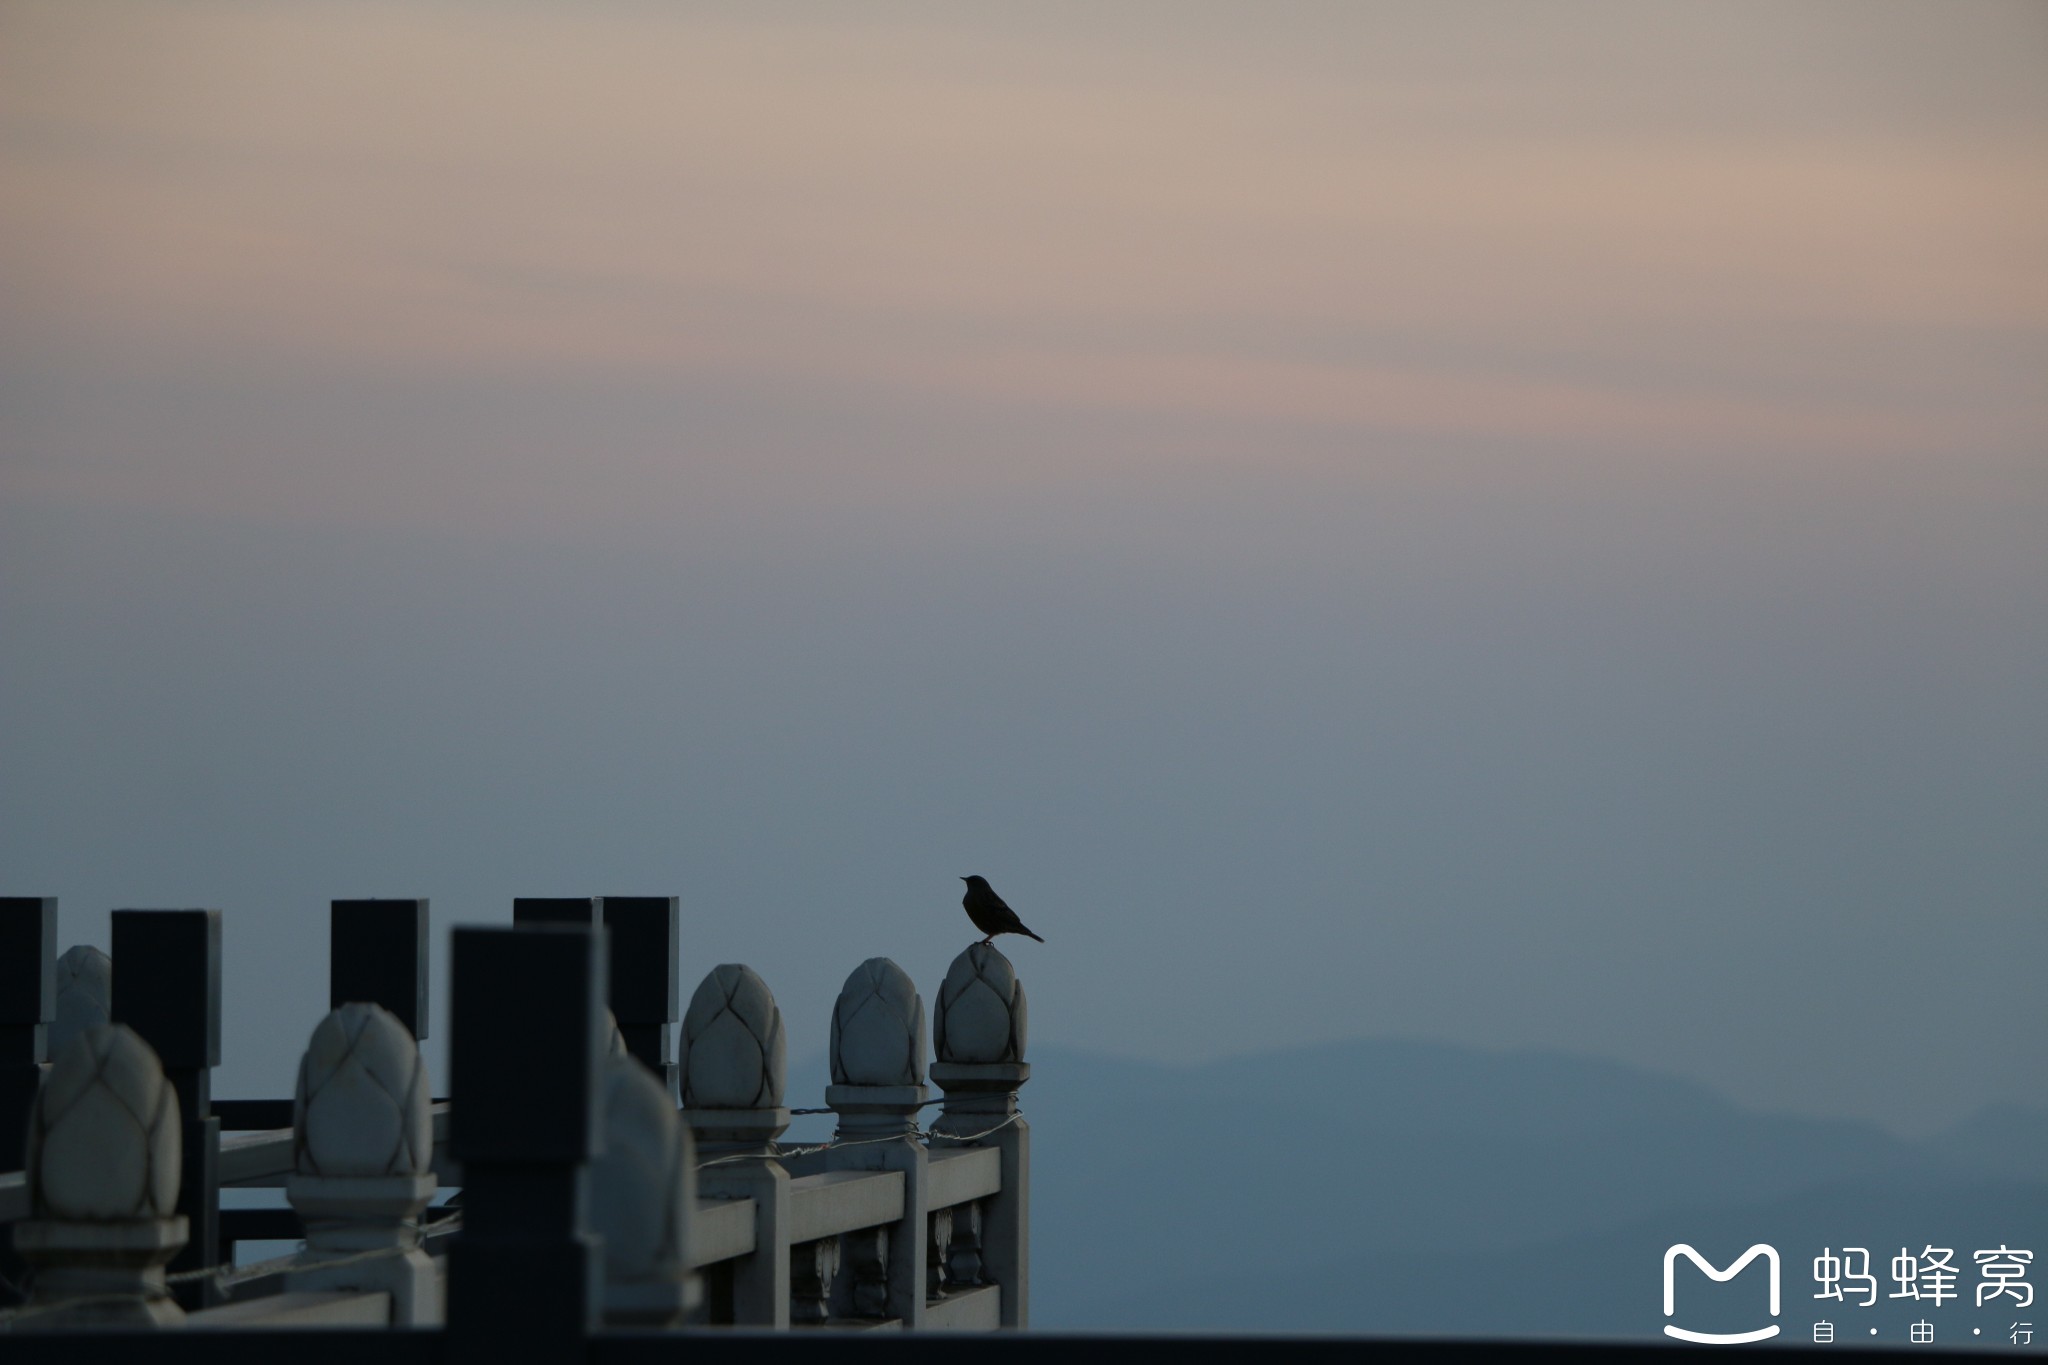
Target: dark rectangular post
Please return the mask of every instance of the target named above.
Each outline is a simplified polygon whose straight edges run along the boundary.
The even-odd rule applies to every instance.
[[[597,899],[588,897],[529,897],[514,899],[514,925],[520,927],[541,924],[597,924],[602,922]]]
[[[56,898],[6,897],[0,899],[0,1171],[20,1170],[24,1165],[27,1126],[40,1083],[42,1063],[47,1060],[48,1026],[55,1018]]]
[[[152,1047],[178,1097],[183,1123],[183,1159],[178,1211],[189,1219],[190,1241],[168,1268],[174,1273],[218,1264],[218,1172],[219,1120],[211,1114],[211,1070],[220,1061],[221,913],[217,910],[117,910],[111,914],[113,975],[112,1021],[129,1026]],[[212,1280],[179,1285],[178,1298],[188,1308],[204,1306],[219,1298]]]
[[[580,1358],[581,1341],[600,1321],[602,1255],[588,1224],[587,1161],[602,1148],[602,1092],[605,1061],[606,936],[602,926],[585,923],[457,929],[453,937],[450,1152],[463,1165],[462,1229],[450,1251],[448,1319],[451,1349],[461,1361],[483,1362],[525,1357]]]
[[[429,901],[422,899],[353,899],[332,901],[330,921],[330,1009],[352,1002],[376,1003],[393,1014],[421,1042],[427,1038],[429,1022]]]
[[[610,939],[609,1002],[629,1052],[661,1078],[675,1101],[681,1103],[671,1026],[680,1018],[678,962],[679,934],[679,897],[633,896],[600,898],[602,918]]]

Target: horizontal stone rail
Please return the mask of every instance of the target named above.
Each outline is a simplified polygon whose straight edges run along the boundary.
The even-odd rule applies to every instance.
[[[789,1238],[792,1243],[812,1241],[900,1221],[904,1209],[904,1177],[901,1171],[866,1172],[832,1171],[791,1180]]]
[[[964,1290],[928,1304],[922,1325],[927,1330],[954,1331],[991,1331],[1002,1327],[1002,1289],[996,1285],[984,1285]]]
[[[293,1170],[294,1154],[294,1130],[286,1129],[227,1134],[220,1139],[217,1169],[221,1187],[282,1187]]]
[[[293,1171],[294,1151],[294,1128],[225,1134],[220,1138],[218,1164],[219,1182],[222,1187],[262,1188],[284,1186]],[[441,1163],[450,1123],[451,1102],[441,1101],[433,1104],[430,1110],[437,1168]]]
[[[960,1147],[932,1152],[929,1159],[928,1207],[937,1210],[992,1197],[1001,1192],[1001,1155],[996,1149],[987,1147]]]
[[[253,1188],[282,1187],[291,1173],[293,1157],[293,1129],[285,1129],[226,1134],[220,1138],[217,1170],[221,1186]],[[14,1223],[29,1216],[30,1202],[25,1171],[0,1172],[0,1223]],[[445,1101],[433,1105],[432,1116],[437,1158],[445,1145],[451,1105]]]
[[[756,1249],[755,1233],[756,1209],[751,1198],[732,1199],[699,1199],[691,1229],[689,1266],[696,1269],[748,1255]]]
[[[188,1314],[184,1324],[189,1329],[298,1329],[344,1327],[380,1327],[390,1325],[392,1311],[390,1294],[384,1292],[294,1291],[229,1304]]]

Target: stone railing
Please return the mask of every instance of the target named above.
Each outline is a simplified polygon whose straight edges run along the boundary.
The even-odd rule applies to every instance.
[[[599,1331],[734,1327],[1019,1328],[1028,1322],[1028,1136],[1016,1098],[1026,1078],[1024,994],[1004,956],[978,943],[956,958],[937,999],[930,1078],[944,1096],[928,1132],[926,1010],[911,980],[889,959],[868,959],[849,975],[833,1010],[826,1107],[838,1120],[830,1143],[789,1147],[783,1016],[765,982],[742,964],[715,967],[679,1011],[676,901],[642,897],[517,902],[514,928],[457,928],[454,938],[450,1100],[435,1100],[417,1037],[426,1023],[427,907],[425,901],[335,901],[331,918],[330,1013],[313,1029],[291,1101],[212,1101],[209,1074],[219,1058],[219,911],[116,911],[112,956],[81,946],[55,957],[53,903],[0,900],[0,988],[0,1039],[0,1094],[22,1123],[0,1194],[26,1302],[0,1309],[0,1332],[129,1327],[442,1326],[479,1351],[523,1351]],[[297,1241],[293,1255],[236,1267],[236,1242]]]

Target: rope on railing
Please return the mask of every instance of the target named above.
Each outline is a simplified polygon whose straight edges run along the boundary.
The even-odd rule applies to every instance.
[[[788,1111],[792,1116],[805,1116],[831,1114],[839,1112],[831,1107],[821,1107],[819,1108],[793,1108]],[[946,1103],[946,1098],[942,1096],[924,1101],[915,1107],[920,1109]]]
[[[935,1134],[923,1129],[912,1129],[904,1133],[872,1138],[837,1141],[801,1146],[779,1146],[773,1155],[778,1158],[800,1157],[853,1146],[897,1142],[910,1137],[927,1139],[936,1136],[955,1142],[972,1142],[988,1137],[1022,1120],[1024,1115],[1017,1112],[990,1128],[975,1133],[959,1134]],[[697,1163],[697,1169],[733,1162],[764,1159],[758,1153],[741,1153],[734,1155],[715,1158]]]
[[[153,1302],[168,1297],[168,1286],[212,1279],[223,1290],[246,1281],[289,1271],[308,1271],[338,1267],[407,1254],[417,1246],[394,1246],[368,1250],[343,1257],[307,1262],[291,1256],[239,1267],[219,1265],[164,1275],[165,1291],[153,1288],[142,1296]],[[134,1303],[136,1295],[98,1295],[67,1299],[50,1305],[0,1310],[0,1322],[12,1322],[95,1303]],[[423,1239],[438,1232],[460,1228],[460,1212],[431,1221],[411,1224]]]
[[[338,1267],[407,1254],[418,1248],[417,1243],[412,1246],[396,1246],[371,1249],[346,1256],[316,1261],[300,1261],[296,1257],[282,1258],[241,1267],[217,1266],[191,1270],[165,1276],[166,1285],[194,1282],[211,1278],[223,1289],[239,1283],[284,1271],[308,1271]],[[457,1212],[446,1217],[424,1222],[408,1222],[422,1239],[439,1232],[459,1228],[462,1215]]]

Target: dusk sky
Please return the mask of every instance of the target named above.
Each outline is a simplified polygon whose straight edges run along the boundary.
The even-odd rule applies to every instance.
[[[428,895],[437,924],[508,921],[514,895],[680,894],[686,991],[716,962],[747,961],[776,989],[796,1054],[823,1050],[833,993],[862,958],[894,956],[930,995],[970,930],[957,877],[983,873],[1048,943],[1003,940],[1031,994],[1034,1040],[1186,1062],[1325,1039],[1391,1035],[1584,1052],[1703,1081],[1744,1104],[1935,1131],[1992,1102],[2043,1103],[2048,1073],[2048,8],[2036,3],[1409,3],[442,3],[0,0],[0,890],[61,897],[64,942],[105,942],[110,907],[214,905],[227,912],[226,1055],[217,1095],[283,1094],[324,1001],[328,898]]]

